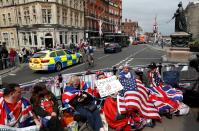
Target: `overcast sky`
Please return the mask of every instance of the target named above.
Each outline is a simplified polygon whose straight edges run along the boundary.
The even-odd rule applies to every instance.
[[[169,23],[167,23],[173,16],[178,7],[178,3],[181,1],[183,2],[183,6],[185,9],[188,3],[194,1],[198,1],[196,0],[123,0],[123,22],[125,18],[130,19],[133,21],[138,21],[139,25],[143,28],[144,32],[152,32],[153,25],[155,16],[157,15],[157,19],[159,31],[160,32],[165,35],[169,35],[174,32],[174,20]]]

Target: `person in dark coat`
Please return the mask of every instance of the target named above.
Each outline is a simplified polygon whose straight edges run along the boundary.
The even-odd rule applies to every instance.
[[[7,51],[6,47],[4,42],[2,49],[2,55],[4,68],[7,68],[8,54],[8,49]]]
[[[3,68],[3,64],[2,55],[2,45],[0,45],[0,70],[4,69]]]

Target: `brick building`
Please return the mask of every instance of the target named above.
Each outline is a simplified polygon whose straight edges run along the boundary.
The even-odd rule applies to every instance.
[[[121,27],[122,13],[122,0],[90,0],[85,3],[85,38],[91,40],[91,44],[95,45],[96,46],[101,46],[102,43],[100,42],[101,40],[100,36],[102,37],[103,35],[116,32],[116,30],[119,31]],[[101,27],[100,25],[101,23]]]
[[[124,23],[123,21],[122,24],[122,32],[126,34],[127,35],[131,36],[136,37],[136,30],[137,32],[139,28],[138,23],[139,22],[135,22],[130,20],[128,21],[126,18]]]

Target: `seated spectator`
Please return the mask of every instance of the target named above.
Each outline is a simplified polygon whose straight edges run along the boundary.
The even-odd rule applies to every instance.
[[[21,128],[30,126],[36,124],[40,126],[40,123],[36,118],[32,112],[32,107],[27,99],[21,97],[21,90],[19,85],[17,84],[8,84],[5,88],[3,93],[3,97],[0,97],[0,125],[4,125],[12,127],[16,127]]]
[[[80,80],[78,76],[72,76],[69,81],[69,85],[66,86],[64,91],[65,91],[62,97],[62,100],[66,108],[67,107],[71,107],[75,109],[78,113],[80,113],[81,118],[85,119],[87,120],[89,125],[91,126],[94,131],[104,131],[102,121],[100,116],[100,112],[96,105],[95,105],[93,97],[88,93],[86,92],[86,88],[83,88],[80,83]]]
[[[158,69],[155,63],[153,63],[149,66],[148,79],[149,77],[150,86],[148,89],[150,92],[150,100],[153,101],[153,102],[155,106],[159,111],[161,114],[165,114],[167,118],[171,119],[173,113],[179,113],[179,111],[184,104],[182,102],[183,98],[183,94],[182,91],[179,90],[171,87],[170,85],[164,85],[164,83],[162,79]]]
[[[130,67],[128,65],[124,65],[121,70],[119,74],[119,78],[126,78],[130,79],[130,78],[134,79],[134,75],[133,72],[130,71]]]
[[[56,98],[53,93],[47,90],[45,85],[43,84],[39,84],[34,87],[34,88],[31,99],[31,102],[33,106],[33,112],[34,112],[36,116],[40,117],[40,118],[42,122],[42,126],[43,125],[41,129],[44,130],[55,131],[63,131],[63,127],[62,129],[61,124],[58,118],[58,114],[59,112],[58,107],[58,103]]]

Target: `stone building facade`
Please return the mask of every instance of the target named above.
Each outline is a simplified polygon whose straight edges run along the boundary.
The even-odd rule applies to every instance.
[[[66,46],[72,43],[77,44],[84,36],[84,0],[0,0],[0,39],[1,43],[5,42],[7,47],[10,48],[22,49],[23,48],[35,48],[35,47],[39,48],[43,47],[44,48],[50,48],[58,46]]]
[[[199,2],[190,2],[187,6],[185,10],[185,14],[187,19],[187,26],[188,32],[192,33],[193,36],[191,37],[195,38],[199,38]]]

